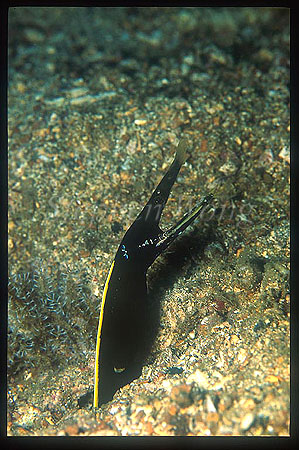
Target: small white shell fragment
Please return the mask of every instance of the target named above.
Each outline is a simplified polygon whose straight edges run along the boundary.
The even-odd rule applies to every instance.
[[[189,375],[189,376],[186,381],[189,383],[195,382],[197,384],[202,388],[204,389],[208,389],[209,385],[209,380],[208,378],[203,372],[198,369],[196,371]]]
[[[290,151],[288,147],[286,146],[284,146],[280,152],[278,156],[289,164],[290,164]]]
[[[236,165],[232,162],[231,161],[227,161],[226,163],[222,165],[218,170],[226,175],[231,175],[235,173],[236,173],[237,169],[238,169]]]
[[[206,404],[207,412],[212,412],[212,413],[216,412],[216,409],[214,404],[210,396],[211,395],[207,395],[206,400]]]
[[[144,125],[148,122],[147,121],[143,119],[135,119],[134,124],[135,122],[135,125],[143,126]]]
[[[237,357],[239,362],[242,363],[246,360],[247,354],[246,350],[242,348],[241,348],[238,353],[238,357]]]
[[[253,413],[247,413],[243,418],[241,421],[240,426],[241,430],[244,431],[248,431],[253,424],[255,419],[255,417]]]
[[[72,98],[76,98],[84,96],[88,93],[88,89],[85,87],[77,87],[72,89],[71,88],[68,92],[67,90],[67,95]]]

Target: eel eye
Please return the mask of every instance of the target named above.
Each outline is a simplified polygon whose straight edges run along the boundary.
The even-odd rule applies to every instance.
[[[126,369],[124,368],[118,368],[114,367],[114,372],[117,373],[121,373]]]

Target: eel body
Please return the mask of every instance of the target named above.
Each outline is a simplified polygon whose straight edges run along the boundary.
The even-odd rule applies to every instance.
[[[212,198],[211,194],[205,197],[174,226],[165,231],[160,230],[159,223],[162,212],[181,167],[185,160],[187,141],[182,139],[178,146],[174,160],[147,203],[123,237],[110,268],[104,289],[100,313],[96,346],[94,393],[94,399],[93,403],[95,408],[111,400],[115,392],[120,388],[140,376],[149,324],[149,303],[147,298],[146,272],[154,261],[171,243],[178,236],[196,219],[205,206],[209,204]]]

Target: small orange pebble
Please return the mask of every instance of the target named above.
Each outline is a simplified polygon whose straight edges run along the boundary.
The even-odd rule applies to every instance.
[[[186,408],[190,406],[193,402],[193,401],[190,395],[191,390],[191,386],[186,384],[180,384],[182,385],[177,385],[172,388],[170,395],[171,400],[175,402],[180,408]]]
[[[152,435],[154,431],[153,427],[151,423],[147,421],[148,422],[144,422],[144,426],[146,431],[148,435]]]
[[[64,430],[66,434],[70,436],[73,435],[78,435],[79,431],[79,429],[78,425],[69,425],[64,429],[66,430]]]
[[[207,145],[208,141],[205,139],[204,138],[201,142],[200,148],[201,146],[201,151],[206,152],[207,150]]]
[[[14,248],[14,242],[12,238],[8,238],[8,249],[11,250]]]
[[[242,408],[245,410],[252,410],[254,409],[256,405],[255,401],[251,398],[250,398],[246,400],[245,401],[242,405]]]
[[[209,422],[218,422],[219,420],[219,416],[217,412],[209,412],[206,417],[206,421]]]
[[[244,250],[244,247],[240,247],[242,248],[237,249],[236,253],[237,259]]]
[[[127,116],[131,114],[138,109],[136,108],[138,107],[132,107],[132,108],[125,112],[124,115]]]
[[[178,410],[176,406],[177,405],[172,404],[172,406],[171,404],[168,411],[170,415],[176,415]]]
[[[101,423],[102,425],[103,423],[103,422],[101,418],[100,417],[100,412],[96,412],[95,416],[97,421]]]
[[[120,173],[120,178],[124,181],[128,181],[129,177],[128,173],[123,171]]]
[[[219,116],[217,116],[213,118],[213,123],[215,126],[219,126],[220,122],[220,120]]]
[[[26,90],[26,85],[23,83],[22,82],[18,82],[17,85],[17,89],[22,95]]]
[[[85,170],[85,168],[81,161],[79,160],[77,160],[78,165],[79,165],[81,170]]]
[[[12,220],[9,220],[8,223],[8,229],[9,233],[13,228],[15,228],[16,225],[15,224]]]
[[[279,383],[279,381],[281,381],[280,377],[273,375],[268,375],[265,379],[266,382],[274,383],[275,384]]]
[[[44,128],[34,131],[34,133],[33,133],[35,136],[44,137],[49,134],[49,129],[47,128]]]
[[[235,344],[239,342],[239,339],[237,335],[232,335],[230,340],[232,344]]]

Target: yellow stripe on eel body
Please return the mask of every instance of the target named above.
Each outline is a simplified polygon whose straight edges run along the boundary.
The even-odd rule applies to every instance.
[[[99,357],[100,349],[101,333],[104,311],[104,307],[108,288],[115,261],[113,261],[111,265],[110,269],[105,285],[102,300],[99,322],[97,334],[96,349],[95,369],[94,392],[94,407],[97,408],[98,406],[98,398],[99,376]]]

